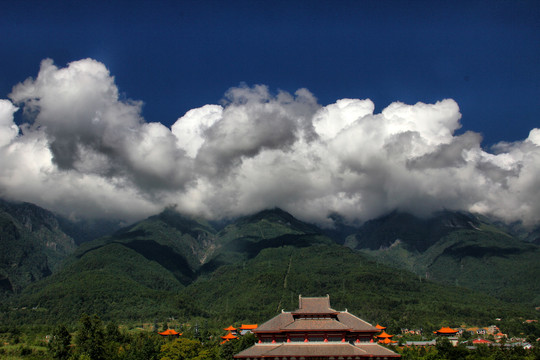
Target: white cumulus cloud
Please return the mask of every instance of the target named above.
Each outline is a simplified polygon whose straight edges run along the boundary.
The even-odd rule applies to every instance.
[[[112,216],[133,220],[155,213],[173,203],[181,211],[217,218],[239,216],[278,206],[305,220],[331,225],[328,215],[337,212],[350,221],[364,221],[397,209],[421,215],[444,209],[472,211],[494,215],[506,221],[522,221],[529,226],[540,222],[540,129],[532,129],[528,138],[515,143],[500,143],[489,150],[482,149],[480,135],[473,132],[455,133],[461,127],[459,105],[449,98],[433,104],[392,103],[380,113],[374,113],[375,106],[370,99],[342,99],[323,107],[307,89],[301,89],[293,94],[281,91],[273,95],[266,86],[242,86],[228,90],[221,104],[211,104],[186,112],[170,129],[160,123],[148,123],[141,117],[141,102],[121,99],[113,78],[103,63],[85,58],[58,69],[51,60],[44,60],[37,76],[15,86],[8,99],[0,100],[0,155],[3,167],[0,177],[0,196],[15,200],[24,200],[72,216]],[[12,118],[18,107],[22,109],[24,122],[17,126]]]
[[[18,135],[19,131],[18,127],[14,121],[13,115],[18,109],[9,101],[0,99],[0,147],[8,144]]]

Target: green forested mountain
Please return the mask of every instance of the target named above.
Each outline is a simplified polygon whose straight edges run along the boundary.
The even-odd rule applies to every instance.
[[[521,306],[514,307],[493,297],[459,287],[441,285],[422,279],[410,272],[398,270],[379,264],[362,254],[336,244],[323,244],[300,248],[288,246],[263,250],[254,258],[245,262],[224,266],[215,271],[210,279],[202,279],[187,287],[183,292],[217,317],[226,321],[263,321],[274,315],[282,309],[289,310],[297,307],[298,295],[309,296],[323,296],[329,293],[334,308],[348,310],[370,321],[382,322],[391,326],[426,326],[435,327],[441,324],[488,323],[497,317],[513,315],[520,313],[531,315],[534,311]]]
[[[118,222],[109,220],[86,220],[72,221],[30,203],[14,203],[0,199],[0,298],[8,296],[19,292],[31,283],[50,275],[59,268],[61,262],[67,257],[74,252],[78,244],[106,234],[118,228]]]
[[[25,203],[15,204],[0,200],[0,298],[7,295],[20,292],[23,288],[32,282],[50,275],[60,261],[75,250],[76,246],[73,239],[62,230],[55,215],[48,211],[31,204]]]
[[[147,260],[157,263],[168,272],[172,273],[179,282],[185,285],[191,283],[195,278],[197,271],[215,247],[216,237],[216,230],[204,220],[184,216],[171,209],[167,209],[161,213],[122,229],[109,236],[104,237],[82,244],[75,253],[72,261],[82,258],[91,253],[104,247],[116,244],[133,251]]]
[[[444,236],[454,231],[464,229],[475,229],[481,223],[477,218],[470,214],[445,211],[428,218],[419,218],[411,214],[398,212],[393,212],[387,215],[367,222],[360,227],[354,235],[347,237],[346,244],[350,248],[377,250],[381,248],[388,248],[397,241],[403,243],[408,250],[422,252],[439,241]]]
[[[225,264],[232,264],[254,258],[262,249],[280,247],[289,245],[297,248],[306,247],[316,244],[332,244],[331,240],[322,234],[321,230],[315,226],[300,221],[281,209],[272,209],[263,211],[253,215],[240,218],[228,225],[219,232],[213,254],[203,266],[201,272],[206,273],[210,272]]]
[[[124,320],[136,320],[148,316],[167,316],[172,313],[178,314],[178,307],[185,307],[180,313],[204,314],[195,299],[186,298],[182,289],[196,280],[201,273],[212,277],[212,270],[224,264],[245,261],[255,256],[264,248],[288,245],[297,246],[308,246],[313,243],[332,243],[329,239],[317,234],[317,228],[294,219],[291,215],[277,209],[266,211],[254,216],[239,219],[218,232],[208,223],[202,220],[184,216],[168,208],[162,213],[122,229],[111,235],[82,244],[66,262],[60,271],[45,279],[28,287],[17,301],[23,307],[41,309],[41,316],[50,319],[72,319],[82,312],[103,314],[105,318],[120,318]],[[20,313],[14,316],[26,316]]]
[[[204,220],[182,215],[170,209],[104,237],[84,243],[52,274],[28,286],[6,306],[1,308],[0,320],[19,322],[73,322],[83,313],[97,313],[105,320],[130,321],[152,321],[156,319],[206,317],[228,322],[264,321],[281,309],[296,308],[298,295],[311,296],[330,295],[336,308],[349,310],[369,320],[404,326],[435,326],[439,324],[487,323],[496,317],[515,316],[536,316],[529,297],[538,296],[537,282],[538,268],[533,262],[539,246],[520,241],[494,226],[469,214],[444,213],[433,219],[424,220],[397,213],[366,224],[345,240],[332,240],[316,227],[302,222],[280,209],[268,210],[232,221],[219,230]],[[529,280],[529,287],[525,288],[525,280],[508,283],[512,276]],[[348,247],[338,244],[344,241]]]
[[[383,263],[408,270],[436,282],[461,286],[485,292],[506,301],[514,303],[527,303],[534,306],[540,306],[540,261],[540,247],[533,243],[520,240],[516,235],[506,232],[504,228],[496,226],[484,218],[462,213],[443,212],[429,219],[420,219],[408,214],[395,213],[367,223],[355,235],[349,236],[346,243],[349,247],[360,250],[376,258]]]
[[[15,303],[26,309],[11,312],[10,317],[20,317],[25,319],[37,316],[47,322],[56,321],[71,322],[83,313],[98,314],[107,320],[140,320],[144,318],[150,320],[157,316],[163,317],[178,305],[177,295],[184,286],[173,273],[154,260],[149,260],[136,251],[120,243],[110,243],[89,251],[53,275],[27,287],[19,297]]]

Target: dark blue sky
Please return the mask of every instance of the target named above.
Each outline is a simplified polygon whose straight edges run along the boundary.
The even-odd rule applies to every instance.
[[[157,121],[170,125],[190,109],[211,103],[218,103],[228,88],[241,84],[266,84],[274,91],[280,89],[292,92],[303,87],[309,89],[323,106],[342,98],[370,98],[375,102],[377,113],[393,101],[409,103],[432,102],[446,98],[454,98],[461,107],[463,129],[483,133],[485,147],[497,142],[525,139],[532,128],[540,126],[540,1],[157,1],[65,1],[2,1],[0,7],[0,49],[0,98],[6,98],[14,85],[30,76],[36,77],[41,59],[52,58],[58,66],[87,57],[101,61],[108,67],[125,97],[144,101],[143,115],[147,121]]]

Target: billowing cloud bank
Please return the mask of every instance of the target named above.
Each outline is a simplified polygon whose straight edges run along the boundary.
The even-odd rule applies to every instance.
[[[305,220],[329,224],[328,215],[337,212],[350,221],[364,221],[396,209],[423,215],[442,209],[463,210],[494,215],[506,221],[520,220],[529,225],[540,222],[540,129],[533,129],[525,141],[498,144],[489,152],[482,149],[480,135],[472,132],[456,135],[461,116],[458,105],[449,99],[432,104],[407,105],[395,102],[376,115],[371,100],[344,99],[322,107],[308,90],[300,89],[293,95],[283,92],[272,95],[265,86],[231,88],[226,94],[222,105],[208,105],[189,111],[170,128],[158,123],[147,123],[141,116],[141,103],[122,99],[112,77],[104,65],[90,58],[71,63],[65,68],[57,68],[51,60],[43,60],[38,76],[15,86],[8,99],[0,100],[0,197],[26,201],[75,217],[95,217],[112,216],[132,220],[159,212],[164,206],[175,205],[181,211],[213,218],[232,217],[278,206]],[[13,115],[20,108],[26,123],[16,126]]]

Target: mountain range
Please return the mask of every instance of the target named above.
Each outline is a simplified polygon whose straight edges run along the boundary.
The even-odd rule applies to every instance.
[[[150,321],[169,317],[184,318],[202,317],[224,321],[263,321],[282,309],[294,309],[299,294],[310,297],[330,294],[336,307],[346,307],[369,320],[411,326],[455,322],[488,322],[497,316],[536,316],[534,308],[540,305],[539,265],[537,260],[540,252],[533,232],[512,232],[510,228],[476,215],[445,211],[425,219],[398,212],[367,222],[359,227],[345,227],[328,230],[301,221],[281,209],[272,209],[218,224],[178,213],[172,208],[126,227],[119,228],[118,222],[75,222],[64,219],[34,205],[2,202],[0,244],[4,250],[0,265],[5,306],[1,310],[2,321],[75,321],[83,312],[100,314],[103,318],[121,321]]]
[[[345,245],[370,255],[385,264],[411,271],[418,275],[439,283],[457,285],[485,292],[503,300],[516,303],[520,302],[538,306],[540,302],[540,284],[538,280],[540,272],[540,254],[538,245],[534,242],[524,241],[484,218],[470,214],[445,211],[438,213],[428,219],[420,219],[409,214],[393,213],[378,219],[367,222],[354,234],[347,237]]]

